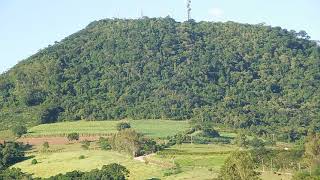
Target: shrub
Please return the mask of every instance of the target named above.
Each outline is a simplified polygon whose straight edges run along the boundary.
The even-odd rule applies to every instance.
[[[264,143],[266,144],[264,145],[271,146],[275,146],[276,145],[276,141],[270,140],[272,139],[267,139]]]
[[[27,129],[26,126],[22,125],[18,125],[12,128],[12,132],[14,133],[16,137],[21,137],[22,135],[27,133]]]
[[[68,140],[71,141],[75,141],[79,140],[79,133],[71,133],[67,135]]]
[[[101,149],[104,150],[110,150],[111,148],[111,146],[107,138],[101,137],[100,136],[98,143]]]
[[[126,129],[131,128],[131,127],[130,123],[126,122],[121,122],[117,124],[117,130],[120,131]]]
[[[182,170],[179,164],[177,163],[176,162],[174,167],[169,169],[165,171],[164,176],[169,176],[181,173],[182,171]]]
[[[244,133],[240,132],[235,139],[235,143],[240,147],[247,148],[249,144],[249,142],[246,135]]]
[[[203,136],[214,138],[216,137],[220,137],[220,134],[217,132],[219,131],[217,131],[212,128],[206,128],[202,130]]]
[[[177,134],[173,136],[169,136],[167,137],[168,141],[166,144],[167,147],[172,146],[178,144],[178,145],[183,143],[191,141],[190,140],[190,136],[188,136],[185,134],[180,133],[178,134]]]
[[[80,159],[85,159],[85,156],[84,155],[80,155],[79,158]]]
[[[163,146],[156,143],[157,142],[151,139],[145,138],[140,138],[141,148],[140,146],[139,154],[137,155],[141,155],[154,153],[160,150],[164,149],[164,147]]]
[[[34,165],[38,163],[39,162],[35,159],[34,158],[31,162],[32,165]]]
[[[260,139],[256,137],[254,137],[250,142],[249,140],[249,144],[253,147],[258,149],[263,148],[264,148],[265,144],[264,144],[263,140]]]
[[[50,149],[49,148],[49,143],[47,141],[43,143],[42,146],[44,150]]]
[[[208,144],[210,142],[210,138],[201,136],[196,135],[198,136],[194,136],[192,139],[192,143],[199,144]]]
[[[86,150],[88,150],[90,146],[90,141],[86,140],[85,140],[80,143],[82,143],[81,147]]]

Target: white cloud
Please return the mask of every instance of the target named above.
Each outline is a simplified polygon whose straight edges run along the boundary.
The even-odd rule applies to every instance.
[[[209,10],[209,15],[213,17],[214,18],[221,18],[223,16],[224,12],[222,9],[218,8],[213,8]]]

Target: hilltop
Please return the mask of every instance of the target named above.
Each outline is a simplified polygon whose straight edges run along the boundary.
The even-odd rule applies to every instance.
[[[42,50],[18,64],[0,77],[0,129],[7,129],[16,124],[32,125],[65,121],[86,120],[135,119],[170,119],[174,120],[199,119],[236,128],[246,128],[260,135],[275,133],[285,139],[296,140],[310,129],[319,130],[320,126],[320,91],[320,49],[315,42],[310,40],[305,31],[297,32],[271,26],[242,24],[231,22],[222,23],[189,21],[185,22],[178,22],[170,18],[145,18],[136,20],[108,19],[92,22],[85,28]]]

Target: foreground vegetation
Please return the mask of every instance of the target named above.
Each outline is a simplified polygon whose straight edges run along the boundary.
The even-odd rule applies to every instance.
[[[6,143],[0,147],[0,157],[11,157],[2,161],[7,162],[0,170],[0,177],[6,177],[11,173],[21,176],[27,176],[32,173],[34,177],[48,178],[59,174],[56,178],[71,175],[82,176],[84,172],[93,172],[98,173],[99,171],[91,169],[100,169],[105,165],[116,163],[125,167],[130,172],[129,179],[145,179],[149,178],[170,179],[210,179],[215,178],[223,180],[234,179],[239,179],[243,180],[260,178],[265,179],[310,179],[319,177],[319,140],[317,133],[310,133],[305,140],[295,144],[287,144],[269,141],[258,137],[248,137],[244,131],[236,133],[225,133],[217,131],[204,120],[200,125],[198,121],[186,130],[165,138],[161,137],[153,137],[137,133],[131,123],[122,121],[115,124],[117,131],[107,137],[92,141],[85,140],[79,141],[79,134],[71,129],[68,134],[69,144],[50,144],[46,142],[28,149],[18,143]],[[6,169],[10,166],[18,169]],[[156,125],[158,121],[153,121]]]

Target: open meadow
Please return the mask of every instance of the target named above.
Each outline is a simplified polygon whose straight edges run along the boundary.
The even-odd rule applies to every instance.
[[[31,173],[36,177],[49,177],[60,173],[64,173],[75,170],[88,171],[96,168],[100,169],[104,165],[112,163],[118,163],[127,167],[130,171],[130,179],[145,179],[151,177],[157,177],[161,176],[162,168],[158,167],[154,165],[146,165],[145,163],[133,160],[131,157],[113,151],[91,150],[85,150],[81,149],[80,144],[71,144],[67,145],[63,145],[50,147],[53,152],[45,152],[35,151],[28,154],[28,156],[33,158],[14,165],[14,167],[21,168],[25,172]],[[32,165],[31,164],[32,159],[37,159],[38,164]],[[79,156],[84,156],[84,159],[80,159]]]
[[[92,149],[86,150],[82,149],[79,143],[73,143],[75,144],[61,145],[54,145],[50,147],[50,152],[41,152],[41,146],[35,146],[27,155],[30,159],[26,160],[15,165],[13,167],[21,168],[22,171],[30,173],[34,175],[34,177],[49,177],[60,173],[64,173],[75,170],[88,171],[92,169],[99,168],[106,164],[115,163],[119,163],[127,167],[130,171],[130,179],[145,179],[153,177],[164,179],[207,179],[211,179],[212,177],[216,177],[219,169],[223,164],[230,151],[232,150],[232,146],[216,145],[197,145],[185,144],[173,147],[146,158],[144,162],[138,161],[129,156],[112,151],[105,151],[97,149],[93,145]],[[166,176],[165,175],[173,165],[174,161],[181,166],[181,172],[179,173]],[[37,159],[38,164],[32,165],[31,163],[32,159]],[[79,159],[80,156],[84,156],[84,159]]]
[[[50,124],[46,124],[40,125],[30,128],[25,136],[28,137],[56,136],[67,136],[65,135],[72,132],[76,132],[82,135],[86,136],[95,135],[109,135],[116,132],[116,125],[121,121],[78,121],[74,122],[65,122]],[[128,120],[125,122],[130,122],[131,125],[137,132],[142,133],[146,136],[156,138],[163,138],[174,135],[185,130],[189,128],[188,121],[183,121],[161,120]]]
[[[138,161],[129,156],[113,151],[104,151],[99,149],[94,141],[88,150],[82,149],[80,141],[92,136],[97,137],[100,135],[111,134],[117,132],[116,126],[119,121],[80,121],[76,122],[66,122],[51,124],[40,125],[29,129],[25,137],[36,141],[33,147],[26,155],[31,158],[13,166],[20,168],[25,172],[33,174],[36,177],[46,177],[74,170],[88,171],[92,169],[99,168],[106,164],[115,163],[119,163],[127,167],[130,171],[130,179],[144,179],[154,177],[165,179],[200,179],[210,179],[217,176],[219,170],[227,156],[235,148],[230,145],[204,145],[188,144],[176,145],[170,148],[166,149],[146,158],[142,161]],[[130,120],[131,127],[144,135],[154,138],[163,138],[174,135],[189,128],[189,123],[185,121],[151,120]],[[66,139],[65,135],[72,132],[76,132],[82,135],[78,142],[70,143]],[[42,152],[42,142],[48,141],[50,145],[49,152]],[[175,164],[179,164],[181,172],[177,173],[168,173]],[[221,133],[223,136],[230,137],[236,136],[232,133]],[[32,159],[36,159],[39,163],[35,165],[31,165]],[[65,142],[61,143],[56,143],[60,140]],[[80,156],[84,156],[84,159],[79,159]],[[96,139],[88,139],[93,141]],[[49,140],[54,139],[54,141]]]
[[[182,179],[212,179],[217,177],[220,169],[231,152],[240,148],[234,144],[194,144],[188,143],[178,144],[157,152],[157,153],[136,158],[111,150],[106,151],[102,150],[96,142],[100,136],[109,135],[117,132],[116,126],[120,121],[79,121],[77,122],[65,122],[41,125],[30,128],[25,136],[18,141],[26,140],[32,142],[33,147],[26,154],[29,159],[16,164],[13,167],[21,168],[23,172],[31,173],[35,177],[49,177],[61,173],[69,172],[74,170],[87,171],[94,169],[98,169],[105,165],[112,163],[120,163],[129,169],[130,173],[129,179],[147,179],[152,177],[171,180]],[[172,136],[189,128],[189,123],[185,121],[151,120],[128,120],[125,122],[130,122],[132,128],[146,136],[156,139],[164,139],[168,136]],[[266,172],[261,175],[261,179],[290,179],[291,176],[280,176],[270,172]],[[233,140],[238,135],[234,132],[220,129],[220,136]],[[71,142],[67,140],[66,134],[75,132],[81,135],[79,140]],[[91,141],[90,148],[86,150],[81,147],[83,139]],[[50,146],[47,151],[43,151],[43,142],[48,141]],[[30,164],[34,158],[39,162],[34,165]],[[11,133],[7,132],[8,136]]]

